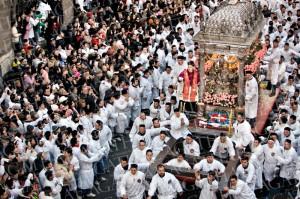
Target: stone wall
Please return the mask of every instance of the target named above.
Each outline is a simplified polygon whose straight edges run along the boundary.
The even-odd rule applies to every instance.
[[[63,12],[64,23],[63,25],[65,26],[72,22],[74,14],[74,7],[73,0],[62,0]]]
[[[10,21],[11,14],[11,10],[12,0],[0,0],[0,62],[1,70],[2,74],[4,74],[9,70],[11,62],[13,58],[13,55],[11,39],[11,19]]]

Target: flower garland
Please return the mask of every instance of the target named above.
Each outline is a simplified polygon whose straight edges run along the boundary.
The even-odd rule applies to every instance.
[[[211,94],[207,92],[204,93],[203,101],[204,103],[209,104],[216,106],[230,107],[234,107],[236,105],[237,101],[237,95],[232,95],[227,93],[223,93]]]
[[[247,71],[252,71],[250,72],[254,73],[256,72],[258,67],[260,66],[260,62],[263,58],[265,55],[267,51],[267,48],[264,44],[263,48],[258,51],[253,55],[255,55],[254,60],[254,61],[249,64],[245,65],[244,70]]]

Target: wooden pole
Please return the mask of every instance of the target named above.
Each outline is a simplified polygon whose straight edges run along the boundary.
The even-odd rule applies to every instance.
[[[244,101],[245,96],[245,92],[244,79],[244,70],[245,62],[244,58],[237,57],[239,58],[237,59],[241,62],[240,63],[238,71],[239,75],[238,84],[238,105],[239,107],[243,107],[245,100]]]
[[[203,50],[202,54],[200,50],[199,61],[199,63],[198,61],[199,65],[198,68],[200,80],[200,84],[198,94],[199,102],[201,102],[203,97],[205,83],[204,78],[205,73],[204,69],[205,59],[205,45]]]

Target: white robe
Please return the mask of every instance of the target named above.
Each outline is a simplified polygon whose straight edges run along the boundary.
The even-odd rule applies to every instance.
[[[169,113],[164,109],[166,108],[161,108],[160,113],[160,121],[170,121],[170,120],[174,113],[172,109],[170,113]]]
[[[153,152],[153,156],[155,156],[156,157],[160,151],[162,151],[165,146],[167,146],[166,144],[169,140],[171,138],[167,137],[163,140],[161,140],[159,135],[155,137],[154,137],[151,144],[151,148]]]
[[[79,162],[80,166],[78,177],[78,188],[83,189],[92,189],[94,185],[94,176],[93,163],[99,161],[101,157],[102,154],[100,153],[90,156],[92,157],[87,157],[85,154],[81,153],[80,153],[78,157]]]
[[[170,124],[171,122],[171,128],[170,132],[173,138],[177,140],[178,139],[183,137],[183,138],[187,137],[185,136],[190,133],[189,129],[188,131],[189,121],[184,113],[180,113],[180,116],[178,117],[174,114],[171,118]],[[185,120],[184,121],[184,125],[182,127],[181,124],[181,119]]]
[[[245,117],[251,119],[256,118],[257,114],[258,104],[258,85],[256,80],[253,76],[251,80],[247,80],[245,84]]]
[[[201,193],[199,197],[199,199],[217,199],[216,194],[217,189],[218,191],[218,182],[219,181],[215,180],[211,183],[213,184],[209,184],[207,178],[203,178],[205,179],[197,180],[195,181],[195,185],[201,189]]]
[[[220,140],[220,137],[217,137],[214,141],[212,146],[210,152],[214,153],[214,155],[215,155],[222,158],[229,155],[231,157],[235,156],[235,150],[233,146],[233,144],[229,137],[226,137],[226,142],[222,143]]]
[[[135,87],[131,85],[130,84],[128,91],[129,96],[134,100],[134,103],[131,110],[131,116],[133,119],[138,117],[140,113],[141,109],[141,95],[143,91],[143,88],[139,87]]]
[[[146,78],[142,77],[140,83],[141,87],[143,88],[142,97],[142,101],[141,108],[144,109],[149,109],[150,105],[152,101],[152,92],[153,84],[150,80],[150,76],[149,78]]]
[[[235,189],[229,189],[228,194],[233,196],[234,199],[256,199],[255,193],[253,192],[245,182],[241,180],[237,180],[237,184]]]
[[[186,160],[182,160],[180,163],[177,159],[178,158],[175,158],[170,160],[166,163],[165,164],[165,165],[174,167],[183,168],[191,169],[191,167],[187,161]]]
[[[107,118],[108,116],[108,122],[107,122],[109,127],[112,129],[116,126],[117,122],[118,113],[116,113],[115,107],[113,105],[109,104],[107,104],[106,107],[106,109],[108,113]]]
[[[237,177],[241,180],[242,180],[247,183],[251,190],[255,191],[256,176],[255,167],[250,163],[249,162],[247,169],[243,168],[241,164],[237,167],[236,172]]]
[[[269,71],[267,72],[271,73],[271,83],[272,85],[276,85],[278,81],[279,62],[281,54],[282,54],[280,49],[278,46],[277,48],[273,48],[270,55],[265,57],[264,59],[269,62]]]
[[[121,96],[119,99],[115,100],[113,105],[114,105],[116,113],[118,113],[118,115],[116,119],[117,123],[116,132],[119,133],[124,133],[126,128],[127,128],[130,120],[130,114],[131,116],[130,110],[128,113],[128,111],[130,108],[134,103],[133,99],[131,98],[130,97],[128,101],[126,101],[124,96]]]
[[[79,116],[79,120],[82,125],[86,131],[87,132],[91,132],[93,128],[92,120],[89,116],[85,115],[80,117]]]
[[[249,144],[254,141],[254,138],[251,132],[251,127],[249,123],[245,120],[241,123],[236,122],[233,126],[234,128],[234,133],[231,139],[235,143],[237,147],[245,147]]]
[[[151,137],[150,133],[146,131],[144,134],[145,135],[143,135],[139,133],[135,134],[132,140],[132,149],[134,149],[138,147],[140,140],[144,140],[147,147],[150,147],[151,145],[152,140]]]
[[[264,156],[263,149],[262,145],[257,146],[259,147],[252,147],[252,154],[250,160],[250,161],[253,165],[255,167],[257,180],[256,181],[256,188],[261,189],[263,188],[263,181],[262,176],[263,168]]]
[[[55,178],[51,181],[50,182],[47,178],[45,182],[45,187],[47,186],[51,187],[52,193],[52,197],[55,199],[61,199],[61,195],[60,194],[62,190],[63,182],[62,178],[58,178],[54,177]]]
[[[155,108],[154,105],[154,104],[153,102],[150,106],[150,117],[154,118],[158,118],[159,120],[160,116],[160,106],[159,108]]]
[[[177,198],[177,193],[183,192],[183,190],[179,182],[173,174],[166,172],[164,177],[160,177],[158,174],[154,175],[151,181],[148,193],[149,196],[154,196],[155,192],[157,191],[158,194],[157,195],[158,199],[172,199]]]
[[[176,82],[177,80],[174,75],[172,71],[169,75],[167,72],[163,72],[160,77],[159,82],[159,89],[163,91],[163,92],[167,92],[168,91],[168,87]]]
[[[142,162],[142,159],[146,157],[146,151],[150,148],[146,147],[142,150],[141,150],[138,148],[134,149],[131,154],[129,160],[129,164],[137,164]]]
[[[264,159],[263,171],[265,179],[270,182],[271,181],[274,179],[274,175],[276,164],[277,166],[278,161],[275,157],[276,155],[280,155],[281,154],[280,149],[279,147],[274,145],[271,149],[267,144],[265,145],[263,145]],[[272,154],[272,153],[274,153],[273,157]]]
[[[280,174],[279,174],[281,178],[284,178],[288,180],[297,178],[296,177],[296,165],[298,157],[296,152],[294,148],[292,148],[288,150],[283,150],[281,154],[274,157],[279,161],[277,162],[281,165]]]
[[[255,187],[255,189],[262,189],[263,187],[262,169],[262,165],[259,160],[255,154],[252,154],[250,159],[249,162],[250,163],[254,166],[256,178]]]
[[[119,164],[115,167],[114,172],[114,179],[116,183],[116,194],[118,198],[121,197],[121,191],[120,189],[121,185],[121,181],[123,176],[126,172],[121,165],[122,164]]]
[[[213,171],[217,171],[221,173],[224,173],[225,171],[225,167],[222,163],[217,160],[213,160],[213,162],[212,163],[208,163],[206,159],[204,159],[202,160],[198,163],[194,165],[193,169],[196,170],[206,172]]]
[[[106,144],[107,141],[110,145],[112,142],[112,132],[110,128],[106,125],[103,125],[103,127],[101,131],[99,131],[100,144],[103,146]]]
[[[200,149],[199,145],[197,141],[193,140],[191,144],[187,144],[185,140],[183,143],[184,151],[185,156],[186,155],[199,156],[200,154]]]
[[[121,196],[127,195],[128,199],[142,199],[145,191],[145,174],[140,171],[136,171],[138,172],[134,175],[129,171],[123,175],[120,186]]]
[[[141,124],[145,125],[146,130],[147,129],[151,128],[152,124],[152,120],[153,118],[149,116],[148,117],[147,115],[145,120],[143,120],[139,117],[135,118],[133,125],[129,134],[129,136],[131,140],[131,142],[133,138],[136,133],[138,133],[139,127]]]

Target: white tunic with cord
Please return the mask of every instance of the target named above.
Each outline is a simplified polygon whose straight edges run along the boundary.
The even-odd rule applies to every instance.
[[[208,163],[207,160],[208,159],[204,159],[199,162],[200,163],[195,164],[193,169],[196,170],[205,171],[203,172],[215,171],[219,171],[220,173],[224,173],[225,169],[225,167],[222,163],[217,160],[213,160],[213,162],[212,163]]]
[[[185,140],[183,143],[184,151],[185,156],[186,155],[199,156],[200,154],[200,147],[197,141],[193,140],[192,143],[188,144]]]
[[[250,143],[254,141],[254,137],[251,132],[251,127],[249,123],[245,120],[241,123],[239,123],[237,122],[233,124],[234,129],[234,133],[231,139],[236,145],[236,147],[245,147],[250,144]]]
[[[237,177],[247,183],[250,188],[254,191],[256,182],[256,176],[255,167],[250,163],[249,163],[247,168],[243,168],[243,166],[241,164],[237,167],[236,172]]]
[[[120,165],[122,164],[119,164],[115,167],[114,172],[114,179],[116,183],[116,194],[118,198],[121,197],[121,191],[120,186],[121,188],[121,182],[122,178],[126,172],[126,170],[124,170],[124,168]]]
[[[237,184],[235,189],[229,189],[228,194],[233,196],[234,199],[256,199],[256,195],[255,194],[244,181],[240,180],[237,180]]]
[[[165,175],[162,177],[161,178],[158,174],[154,175],[151,181],[148,193],[149,196],[154,196],[157,190],[157,195],[158,199],[172,199],[177,198],[177,193],[183,192],[183,190],[179,182],[173,174],[166,172],[165,171]]]
[[[120,186],[121,196],[127,196],[128,198],[129,199],[142,199],[145,191],[145,175],[143,172],[139,171],[134,175],[129,171],[123,175]]]
[[[217,189],[218,191],[218,181],[214,180],[211,184],[209,183],[207,178],[203,178],[205,179],[196,180],[195,183],[195,185],[201,189],[201,195],[200,193],[199,199],[217,199],[216,194]]]
[[[256,80],[253,76],[252,79],[246,81],[245,86],[245,117],[251,119],[252,119],[256,118],[257,114],[258,104],[258,85]]]
[[[101,157],[104,154],[98,153],[100,154],[93,155],[90,157],[82,153],[80,153],[78,157],[80,166],[78,178],[78,188],[83,189],[92,189],[94,184],[94,176],[93,163],[99,161]]]
[[[281,178],[283,178],[287,180],[296,179],[296,165],[298,158],[297,153],[294,148],[290,148],[289,150],[283,150],[281,154],[274,157],[278,160],[278,161],[281,166],[280,175]]]
[[[267,145],[263,145],[264,160],[263,171],[265,179],[270,182],[271,181],[274,179],[275,169],[278,162],[278,161],[275,157],[276,155],[280,155],[281,153],[280,149],[279,147],[275,145],[271,148],[266,144]]]
[[[170,132],[173,138],[177,140],[177,139],[181,138],[185,138],[190,132],[188,129],[189,124],[189,120],[187,118],[185,114],[181,113],[180,112],[180,116],[178,117],[174,114],[171,118],[171,122],[170,120],[171,126],[171,130]],[[181,123],[181,119],[183,119],[184,123],[182,127]]]

